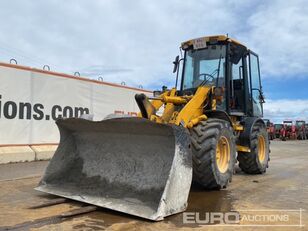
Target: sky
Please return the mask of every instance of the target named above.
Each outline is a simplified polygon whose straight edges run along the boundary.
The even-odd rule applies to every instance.
[[[264,117],[269,118],[276,122],[280,122],[285,119],[308,119],[308,3],[303,0],[294,0],[290,1],[280,0],[192,0],[188,1],[176,0],[136,0],[132,1],[118,0],[47,0],[43,1],[31,0],[5,0],[0,2],[0,62],[7,62],[14,57],[20,65],[42,68],[45,64],[50,66],[51,70],[71,74],[78,71],[82,76],[95,79],[102,77],[104,81],[116,83],[124,82],[129,86],[142,87],[146,89],[160,89],[162,85],[174,86],[175,76],[172,72],[174,57],[180,53],[179,48],[181,42],[206,35],[226,34],[242,42],[259,55],[264,93],[267,101],[264,106]]]

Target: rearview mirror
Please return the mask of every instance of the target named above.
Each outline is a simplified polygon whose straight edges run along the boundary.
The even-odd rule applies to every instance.
[[[180,55],[176,56],[174,61],[173,64],[174,64],[173,73],[175,73],[177,71],[179,62],[179,56]]]

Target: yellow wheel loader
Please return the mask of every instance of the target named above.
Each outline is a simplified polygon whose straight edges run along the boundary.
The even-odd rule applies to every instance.
[[[59,128],[61,137],[59,146],[38,186],[37,190],[145,218],[153,220],[161,220],[165,217],[185,210],[192,180],[206,189],[221,189],[226,187],[231,180],[237,158],[241,170],[249,174],[260,174],[265,172],[269,162],[269,142],[266,126],[262,119],[264,98],[262,92],[258,56],[241,43],[224,35],[197,38],[182,43],[181,48],[184,52],[184,58],[175,57],[174,70],[177,74],[176,86],[169,90],[164,88],[162,92],[156,92],[152,98],[138,93],[135,98],[140,110],[139,116],[118,118],[111,116],[102,121],[91,121],[79,118],[60,119],[56,122]]]

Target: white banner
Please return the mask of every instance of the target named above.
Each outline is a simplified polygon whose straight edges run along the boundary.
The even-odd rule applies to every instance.
[[[38,70],[19,66],[0,63],[0,146],[16,144],[34,144],[55,143],[59,143],[59,135],[57,127],[54,120],[59,117],[77,117],[84,113],[94,114],[94,120],[101,120],[107,115],[113,113],[136,115],[139,110],[134,98],[135,93],[143,93],[151,95],[151,92],[129,87],[76,77],[68,75]]]

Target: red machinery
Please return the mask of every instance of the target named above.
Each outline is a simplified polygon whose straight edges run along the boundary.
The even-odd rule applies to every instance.
[[[268,135],[270,140],[273,140],[275,137],[275,132],[276,134],[274,124],[272,122],[271,123],[269,119],[263,119],[264,123],[265,122],[267,129]]]
[[[304,140],[307,138],[306,129],[306,125],[305,121],[301,120],[297,120],[295,126],[296,124],[297,135],[297,139]]]
[[[276,134],[274,124],[270,122],[269,127],[268,125],[267,129],[269,136],[270,140],[276,139],[275,138],[275,132]]]
[[[283,140],[290,139],[294,140],[297,139],[297,135],[298,137],[296,126],[294,125],[292,120],[287,120],[283,121],[283,128],[281,130],[281,139]]]
[[[283,127],[283,125],[281,124],[274,124],[275,134],[275,138],[281,138],[281,130]]]

